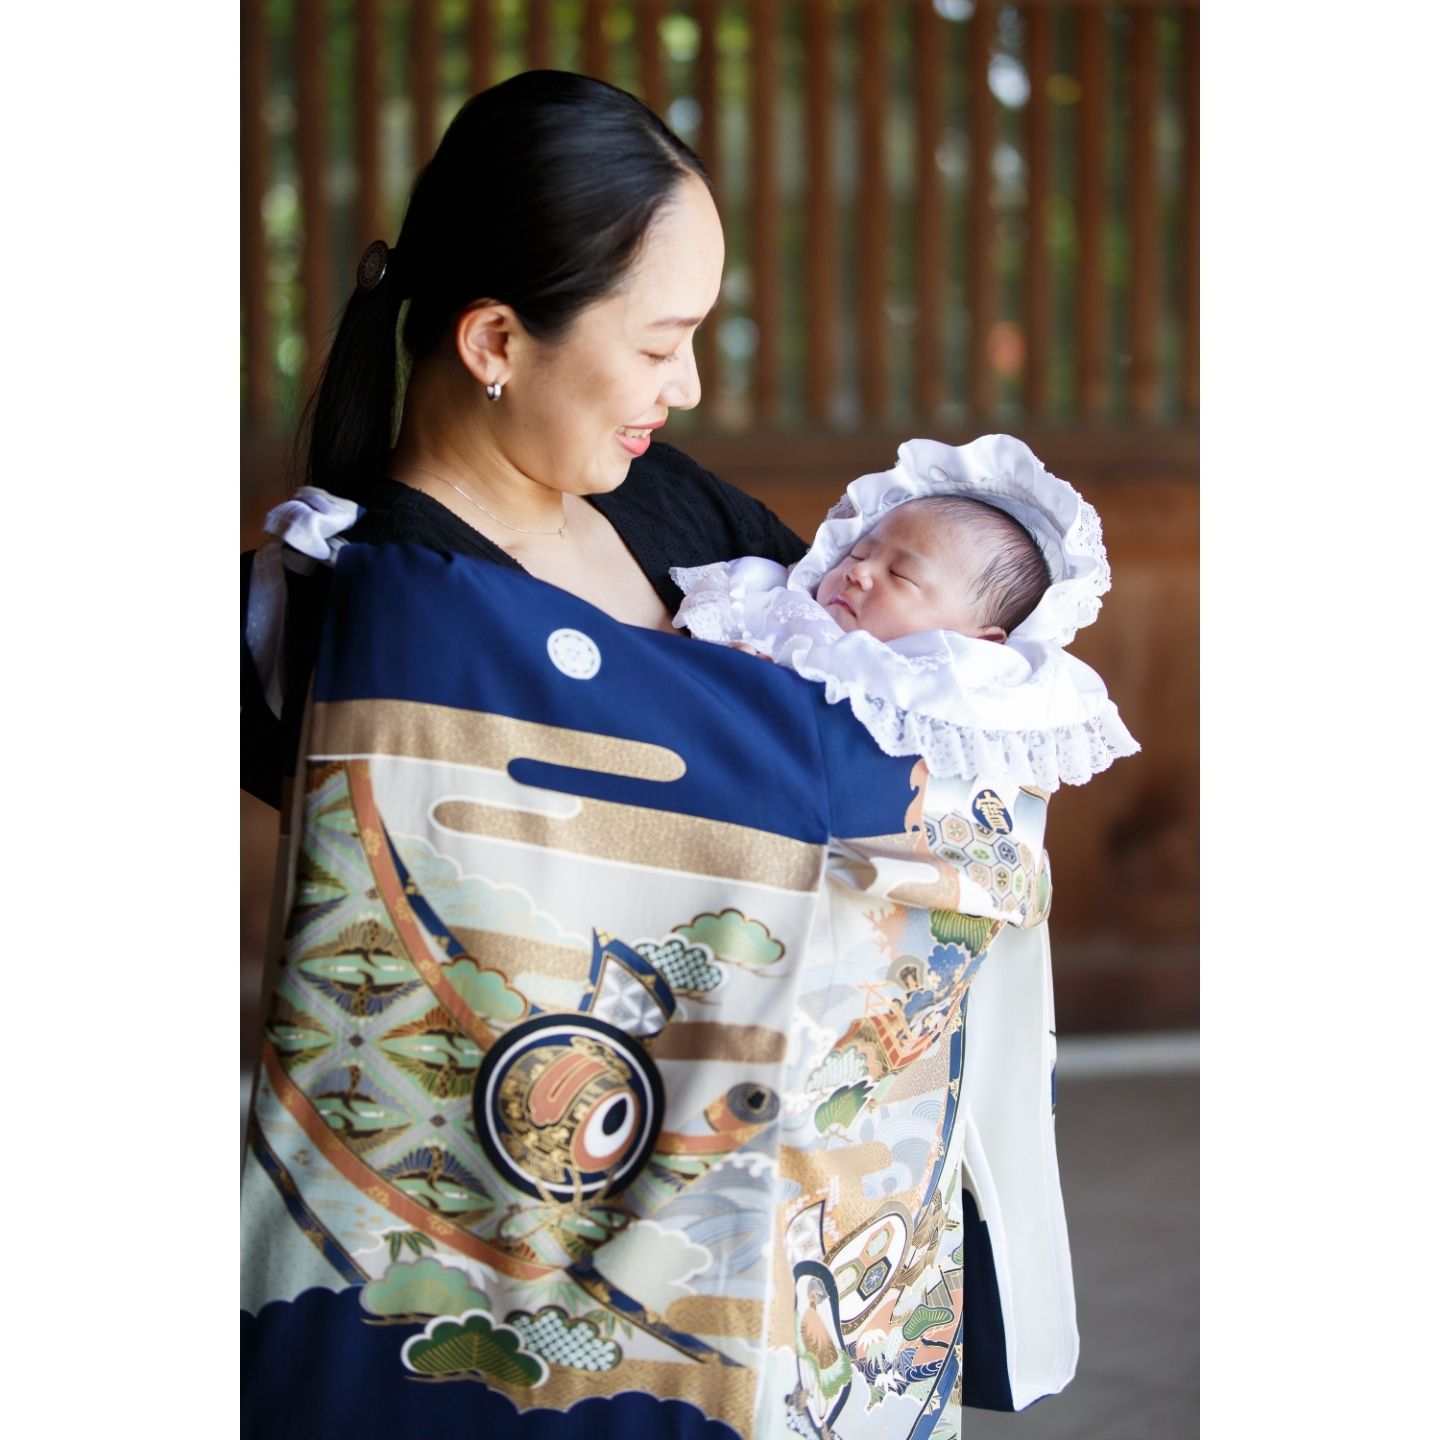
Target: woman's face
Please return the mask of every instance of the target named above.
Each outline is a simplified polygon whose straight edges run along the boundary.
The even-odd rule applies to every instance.
[[[672,409],[694,408],[701,396],[693,349],[693,332],[717,300],[725,250],[719,217],[707,187],[689,175],[650,226],[623,289],[583,310],[561,342],[547,345],[525,336],[512,345],[511,374],[494,416],[510,459],[524,475],[551,488],[576,494],[608,493],[625,481],[632,459],[643,454]]]

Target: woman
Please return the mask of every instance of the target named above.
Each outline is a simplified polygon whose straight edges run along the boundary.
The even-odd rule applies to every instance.
[[[718,295],[724,242],[699,161],[639,102],[595,80],[544,72],[521,75],[469,102],[417,183],[395,250],[368,250],[315,401],[308,489],[271,519],[288,547],[261,552],[251,581],[244,704],[247,787],[275,802],[298,754],[290,822],[296,850],[269,995],[243,1183],[245,1426],[254,1436],[401,1436],[463,1426],[513,1434],[698,1435],[716,1422],[742,1434],[926,1435],[958,1389],[964,1106],[956,1099],[965,993],[997,931],[1015,931],[1007,972],[1044,974],[1042,885],[1044,797],[988,792],[985,812],[1036,872],[1002,918],[939,917],[954,869],[930,851],[920,821],[971,802],[876,748],[848,714],[788,672],[668,633],[681,597],[667,570],[747,553],[793,563],[806,547],[765,509],[653,438],[672,410],[698,403],[691,337]],[[1044,1130],[1049,1118],[1048,1070],[1037,1063],[1021,1087],[994,1087]],[[1005,1377],[1008,1284],[996,1296],[988,1360]],[[990,1403],[1025,1403],[1036,1394],[1004,1379]],[[395,428],[396,360],[409,376]]]
[[[340,322],[313,408],[307,483],[366,508],[346,538],[364,543],[409,543],[518,568],[586,599],[621,621],[667,632],[681,597],[667,570],[729,554],[758,553],[791,564],[806,548],[770,511],[654,438],[673,409],[692,409],[701,398],[692,338],[718,295],[724,249],[719,219],[700,160],[634,97],[584,76],[532,71],[474,97],[457,116],[416,184],[395,249],[376,246]],[[324,589],[290,580],[301,596],[289,620],[284,724],[269,714],[249,649],[244,651],[243,785],[261,798],[278,805],[280,777],[292,762]],[[410,372],[395,442],[397,366]]]

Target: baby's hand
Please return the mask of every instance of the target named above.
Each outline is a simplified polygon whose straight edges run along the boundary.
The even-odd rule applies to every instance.
[[[762,654],[752,646],[739,642],[732,642],[729,648],[735,649],[744,653],[749,654],[773,663],[773,658]]]

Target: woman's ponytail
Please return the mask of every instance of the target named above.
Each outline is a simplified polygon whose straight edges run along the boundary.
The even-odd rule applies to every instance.
[[[392,442],[397,382],[397,324],[404,295],[395,270],[395,252],[389,252],[390,270],[369,290],[358,285],[345,308],[310,408],[306,483],[365,505],[373,480],[384,473]]]

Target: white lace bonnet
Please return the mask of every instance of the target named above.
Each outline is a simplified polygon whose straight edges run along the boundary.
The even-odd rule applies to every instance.
[[[888,755],[920,755],[936,778],[980,776],[1054,790],[1060,783],[1082,784],[1117,758],[1139,750],[1095,671],[1062,648],[1096,618],[1111,581],[1097,513],[1068,483],[1049,473],[1025,444],[1009,435],[987,435],[960,447],[918,438],[901,445],[895,468],[853,480],[820,527],[810,551],[789,570],[754,558],[671,572],[687,597],[674,620],[701,638],[724,643],[742,641],[825,686],[828,703],[845,702]],[[1005,510],[1036,535],[1053,580],[1035,609],[1001,644],[933,630],[884,644],[863,631],[844,632],[812,598],[821,579],[887,511],[912,499],[936,495],[970,496]]]
[[[1028,446],[1013,436],[994,433],[957,447],[926,439],[912,439],[900,447],[895,468],[853,480],[819,529],[810,551],[792,568],[788,587],[814,593],[821,579],[886,512],[907,501],[930,495],[967,495],[1003,510],[1026,526],[1039,542],[1053,581],[1033,612],[1011,632],[1009,639],[1069,644],[1077,630],[1095,621],[1111,582],[1098,513],[1070,484],[1049,473]]]

